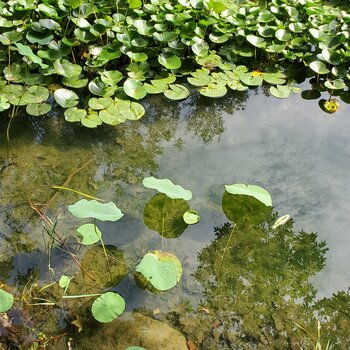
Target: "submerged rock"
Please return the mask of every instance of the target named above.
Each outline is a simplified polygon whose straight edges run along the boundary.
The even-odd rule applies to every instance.
[[[186,339],[182,334],[167,324],[153,319],[138,313],[125,313],[124,315],[110,323],[101,326],[97,329],[92,327],[81,333],[76,342],[76,348],[82,350],[87,349],[112,350],[124,350],[130,346],[141,346],[148,350],[187,350]]]

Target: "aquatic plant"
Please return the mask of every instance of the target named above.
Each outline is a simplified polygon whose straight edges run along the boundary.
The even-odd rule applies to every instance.
[[[299,80],[292,68],[299,65],[305,77],[316,77],[317,85],[339,96],[346,102],[349,94],[349,14],[346,8],[330,4],[322,0],[273,0],[268,2],[244,0],[240,1],[193,0],[151,0],[148,4],[135,0],[102,1],[64,0],[49,1],[33,0],[0,2],[0,40],[2,51],[0,66],[3,73],[0,82],[0,111],[26,106],[27,113],[34,116],[44,115],[50,111],[52,100],[49,96],[52,91],[57,104],[64,108],[65,119],[70,122],[79,122],[86,127],[94,128],[103,123],[114,125],[141,118],[146,111],[138,101],[148,94],[162,94],[173,101],[187,98],[190,93],[189,85],[197,89],[201,95],[211,98],[223,97],[229,89],[239,91],[266,84],[271,86],[269,90],[272,96],[284,98],[297,89],[295,85]]]

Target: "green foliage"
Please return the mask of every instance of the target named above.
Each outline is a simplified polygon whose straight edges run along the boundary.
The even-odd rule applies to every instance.
[[[150,284],[155,290],[160,291],[165,291],[170,289],[176,286],[180,279],[182,274],[182,266],[180,262],[174,254],[156,250],[146,254],[141,260],[138,264],[135,269],[135,277],[140,280],[140,283],[146,287]]]
[[[192,225],[198,223],[200,221],[200,217],[197,211],[193,210],[187,210],[183,215],[183,219],[186,224]]]
[[[91,245],[98,242],[101,239],[102,235],[101,231],[98,228],[95,224],[91,224],[87,223],[89,224],[84,224],[80,226],[77,230],[77,234],[81,237],[81,243],[84,245]]]
[[[74,204],[68,206],[68,210],[72,213],[71,214],[78,218],[94,218],[103,221],[116,221],[120,219],[124,215],[118,207],[112,202],[105,203],[101,203],[95,200],[89,200],[83,199],[78,201]]]
[[[272,200],[271,196],[268,191],[259,186],[243,184],[234,184],[232,185],[226,185],[225,187],[227,192],[234,195],[240,195],[251,196],[255,198],[267,206],[272,206]]]
[[[143,215],[144,222],[148,228],[157,232],[164,238],[175,238],[181,235],[189,225],[183,220],[183,215],[190,209],[188,203],[183,199],[173,199],[162,193],[158,193],[148,201],[145,207]]]
[[[115,2],[84,2],[79,0],[59,1],[57,5],[37,0],[19,2],[9,1],[1,4],[0,27],[0,42],[4,49],[0,61],[3,78],[11,84],[47,86],[53,81],[68,88],[59,88],[54,95],[56,102],[63,108],[76,107],[86,111],[86,115],[65,116],[68,121],[76,121],[87,127],[96,127],[104,123],[114,125],[138,118],[116,118],[114,108],[100,112],[92,107],[88,100],[97,97],[124,100],[128,98],[141,100],[148,94],[163,93],[168,99],[179,100],[189,97],[189,90],[183,83],[186,77],[188,83],[198,88],[201,95],[212,98],[223,97],[227,92],[227,87],[240,91],[265,84],[271,85],[270,93],[278,98],[287,97],[293,89],[288,89],[294,78],[283,74],[291,63],[305,69],[310,77],[313,75],[325,80],[327,89],[346,93],[349,86],[349,14],[343,9],[320,0],[273,0],[268,2],[238,1],[181,1],[175,4],[168,0],[143,3],[139,0],[122,0]],[[36,102],[19,101],[15,98],[0,102],[0,112],[9,108],[7,103],[21,106],[37,104],[26,109],[30,115],[41,115],[48,112],[46,101]],[[79,99],[82,90],[91,94],[85,99]],[[158,81],[168,75],[175,77],[172,81]],[[7,89],[2,84],[0,90]]]
[[[176,185],[172,183],[169,179],[159,179],[152,177],[146,177],[143,181],[143,185],[148,188],[154,189],[161,193],[163,193],[169,197],[173,199],[177,199],[190,200],[192,197],[192,192],[189,190],[184,189],[184,188],[179,185]]]
[[[0,290],[0,312],[5,312],[9,310],[13,305],[14,301],[14,299],[13,295],[1,289]]]
[[[106,323],[112,321],[123,313],[125,309],[125,302],[123,298],[117,293],[113,292],[106,292],[96,299],[93,303],[91,309],[93,315],[96,320],[102,323]]]

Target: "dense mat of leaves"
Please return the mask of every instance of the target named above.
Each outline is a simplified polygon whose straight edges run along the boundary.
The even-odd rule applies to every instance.
[[[318,90],[328,90],[340,96],[344,101],[349,102],[350,67],[349,9],[329,4],[322,0],[231,1],[227,0],[152,0],[145,2],[138,0],[117,1],[73,0],[12,0],[5,2],[0,1],[0,66],[2,74],[0,82],[0,112],[12,106],[26,106],[27,113],[34,115],[44,115],[50,111],[49,92],[54,91],[54,99],[65,111],[66,121],[80,122],[87,127],[95,127],[103,123],[114,125],[130,120],[140,119],[146,111],[136,100],[140,100],[148,94],[163,94],[169,99],[180,100],[189,97],[189,84],[197,88],[200,94],[209,97],[223,97],[229,89],[242,91],[255,86],[270,84],[270,94],[280,98],[288,97],[295,88],[296,78],[292,68],[299,67],[306,77],[316,76]]]

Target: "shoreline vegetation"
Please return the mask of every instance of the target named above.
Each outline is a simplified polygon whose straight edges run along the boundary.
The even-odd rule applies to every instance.
[[[60,0],[55,1],[22,0],[0,2],[0,40],[1,46],[0,111],[8,111],[11,121],[22,105],[29,115],[36,116],[48,114],[55,102],[64,109],[65,119],[70,122],[78,122],[89,128],[94,128],[103,123],[116,125],[128,120],[137,120],[145,114],[145,108],[138,102],[148,94],[163,94],[172,101],[186,99],[190,94],[190,90],[197,89],[201,95],[211,98],[224,97],[228,90],[243,91],[251,87],[266,85],[271,95],[282,99],[299,90],[297,84],[310,78],[311,89],[303,92],[302,97],[308,99],[318,99],[323,91],[329,91],[329,98],[318,102],[324,111],[333,113],[339,108],[340,102],[337,96],[346,103],[350,102],[349,81],[350,44],[349,33],[350,16],[347,5],[332,4],[322,0],[275,0],[271,1],[183,0],[176,1],[158,0],[144,2],[140,0],[106,1]]]

